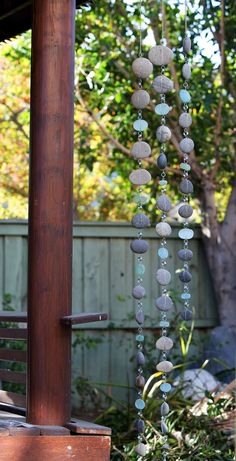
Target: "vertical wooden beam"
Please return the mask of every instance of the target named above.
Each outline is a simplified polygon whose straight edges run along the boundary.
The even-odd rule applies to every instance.
[[[71,333],[69,328],[60,324],[60,317],[71,314],[72,278],[72,201],[73,167],[74,53],[75,0],[33,0],[31,100],[31,144],[30,167],[29,218],[28,316],[29,333],[28,338],[28,387],[27,422],[42,425],[64,425],[70,418]]]

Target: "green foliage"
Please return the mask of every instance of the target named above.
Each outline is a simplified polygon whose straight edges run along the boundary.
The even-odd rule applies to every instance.
[[[133,192],[127,177],[135,164],[128,154],[134,139],[132,124],[136,116],[129,100],[135,86],[135,78],[131,70],[132,60],[136,57],[138,48],[139,0],[132,2],[121,0],[102,0],[80,8],[76,16],[75,121],[74,216],[81,219],[106,220],[129,220],[133,208],[132,199]],[[235,3],[227,0],[225,4],[225,56],[223,76],[220,67],[221,32],[220,27],[221,14],[219,1],[190,2],[189,26],[193,42],[193,76],[191,82],[192,104],[194,122],[190,131],[196,144],[195,154],[200,170],[206,177],[210,176],[219,159],[220,163],[212,178],[218,209],[218,219],[223,219],[235,173],[233,136],[234,132],[236,95],[235,82],[235,42],[236,8]],[[27,217],[29,128],[30,36],[29,32],[0,46],[1,73],[0,110],[1,133],[0,144],[1,159],[0,166],[0,178],[2,185],[0,196],[0,217]],[[183,12],[178,1],[166,2],[166,17],[167,31],[175,56],[175,69],[178,82],[183,81],[179,71],[183,62],[182,41],[184,30]],[[161,23],[159,19],[160,3],[149,0],[143,4],[143,25],[144,55],[155,40],[159,40],[161,32]],[[158,146],[154,134],[158,121],[151,105],[144,113],[150,127],[148,137],[156,157]],[[179,139],[177,121],[180,110],[178,97],[176,92],[172,97],[173,108],[170,120],[174,138]],[[158,172],[154,161],[151,166],[153,181],[148,188],[153,198],[146,207],[150,213],[154,214],[155,196],[157,192],[156,180]],[[204,209],[202,191],[204,184],[193,174],[196,193],[195,207]],[[177,169],[179,161],[176,154],[176,145],[172,144],[168,156],[173,167]],[[172,195],[175,201],[179,196],[175,175],[170,173]],[[219,117],[219,107],[222,107],[219,135],[215,131]],[[151,92],[154,104],[157,96]],[[145,86],[150,89],[150,81]]]

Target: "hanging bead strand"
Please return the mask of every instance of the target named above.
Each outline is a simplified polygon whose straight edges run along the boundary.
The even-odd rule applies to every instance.
[[[135,317],[138,327],[136,336],[137,350],[137,372],[136,379],[137,397],[135,401],[135,406],[137,410],[137,417],[135,425],[138,435],[138,442],[135,449],[138,456],[145,456],[147,452],[147,446],[144,442],[145,423],[143,417],[143,411],[145,404],[142,394],[145,383],[145,379],[143,375],[143,367],[145,364],[145,357],[143,349],[144,340],[143,327],[144,322],[143,299],[145,295],[145,289],[143,285],[143,276],[145,272],[145,266],[143,260],[143,254],[147,252],[149,246],[147,241],[143,239],[143,229],[150,226],[149,218],[143,213],[143,206],[146,200],[146,196],[143,192],[142,186],[148,183],[152,179],[148,170],[142,168],[142,161],[151,155],[151,149],[148,143],[143,140],[143,133],[148,126],[147,122],[143,118],[143,109],[150,103],[150,97],[147,91],[143,89],[143,80],[149,77],[153,69],[152,63],[147,59],[142,56],[142,5],[140,0],[140,29],[139,54],[132,64],[132,68],[134,73],[138,79],[137,84],[138,88],[133,94],[131,100],[132,105],[137,109],[137,118],[134,123],[133,127],[137,134],[137,140],[132,147],[131,154],[138,164],[138,168],[131,173],[129,177],[132,184],[138,187],[138,193],[136,196],[137,208],[137,212],[132,219],[132,226],[138,230],[138,237],[132,241],[130,247],[137,257],[136,272],[136,283],[133,289],[132,294],[136,304],[136,312]]]
[[[189,219],[193,212],[193,210],[189,203],[189,199],[193,191],[193,185],[189,178],[189,174],[191,168],[188,162],[189,155],[194,148],[194,142],[189,136],[189,128],[192,123],[192,118],[189,112],[189,104],[191,100],[191,96],[188,90],[189,86],[189,80],[191,76],[191,68],[189,62],[189,55],[191,52],[191,40],[188,34],[187,25],[187,0],[185,0],[185,36],[183,42],[183,49],[185,62],[182,69],[182,73],[184,80],[183,87],[180,91],[179,95],[183,105],[183,112],[179,118],[179,124],[183,130],[183,138],[180,143],[180,148],[183,154],[183,160],[179,166],[183,173],[183,178],[180,183],[180,190],[183,195],[183,204],[179,207],[178,212],[181,218],[184,218],[183,227],[179,232],[179,236],[183,243],[183,248],[178,253],[179,259],[183,262],[183,266],[179,276],[180,280],[183,284],[183,289],[181,295],[181,301],[185,304],[181,314],[182,320],[191,320],[192,316],[192,312],[190,306],[191,294],[189,288],[189,283],[192,279],[192,275],[189,269],[189,262],[193,258],[193,253],[189,248],[189,241],[194,235],[193,230],[189,228]]]
[[[157,140],[161,143],[160,150],[160,154],[157,159],[157,164],[161,172],[161,178],[159,183],[161,187],[161,193],[157,199],[157,207],[161,212],[161,221],[156,226],[156,231],[161,240],[160,246],[158,249],[158,256],[160,259],[160,267],[157,271],[156,275],[156,279],[161,287],[161,296],[156,299],[155,304],[157,308],[161,313],[160,327],[161,329],[161,336],[156,343],[156,347],[161,353],[161,359],[156,368],[162,373],[160,389],[163,402],[161,406],[161,430],[163,437],[163,443],[162,447],[163,451],[162,461],[167,460],[168,448],[168,427],[166,422],[169,411],[169,406],[167,402],[167,396],[171,389],[171,385],[167,380],[167,375],[173,368],[172,363],[167,360],[168,356],[168,352],[173,346],[173,340],[166,335],[168,334],[169,322],[167,316],[168,311],[173,307],[173,303],[167,288],[171,281],[171,274],[166,268],[169,253],[167,245],[167,238],[171,233],[171,227],[167,222],[167,214],[171,207],[171,202],[166,194],[167,178],[165,170],[167,166],[167,144],[171,137],[171,131],[166,124],[166,117],[172,108],[166,103],[166,94],[173,90],[173,82],[165,75],[166,71],[166,67],[173,59],[173,51],[165,45],[166,41],[164,35],[164,25],[165,15],[164,4],[163,0],[161,4],[162,24],[162,35],[161,44],[153,47],[149,52],[149,59],[153,64],[161,67],[161,74],[154,79],[152,86],[155,91],[160,95],[160,101],[155,108],[155,113],[161,117],[161,125],[157,128],[156,133]]]

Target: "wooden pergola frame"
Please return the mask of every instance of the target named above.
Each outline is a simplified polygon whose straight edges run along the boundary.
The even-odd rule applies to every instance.
[[[15,451],[17,446],[18,460],[36,461],[43,460],[58,461],[72,459],[105,461],[109,459],[109,429],[96,427],[85,423],[86,429],[79,430],[79,425],[71,422],[70,396],[71,388],[71,324],[107,319],[106,314],[72,315],[72,224],[73,161],[74,89],[74,49],[76,0],[1,0],[0,11],[0,40],[4,40],[22,32],[32,26],[31,110],[30,141],[29,228],[28,291],[28,360],[27,383],[27,404],[26,421],[34,427],[57,427],[71,429],[73,434],[84,433],[67,441],[68,433],[61,436],[61,444],[54,445],[50,437],[35,436],[27,437],[31,447],[27,457],[23,458],[26,448],[25,433],[21,437],[1,437],[1,453],[5,453],[0,460],[7,461],[12,457],[16,460]],[[91,438],[92,434],[96,436],[96,455]],[[72,450],[65,451],[65,446],[68,442]],[[84,440],[87,431],[88,439]]]

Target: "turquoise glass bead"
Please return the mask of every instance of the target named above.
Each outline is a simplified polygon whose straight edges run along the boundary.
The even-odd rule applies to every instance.
[[[145,402],[141,399],[137,399],[135,402],[135,407],[139,410],[143,410],[145,407]]]
[[[168,321],[163,320],[159,322],[161,323],[159,324],[161,328],[168,328],[170,324]]]
[[[139,120],[136,120],[133,124],[134,129],[137,131],[143,131],[148,128],[148,124],[145,120],[141,119],[137,119]]]
[[[145,271],[145,267],[144,264],[140,263],[139,262],[136,266],[136,274],[139,275],[144,275]]]
[[[159,248],[158,251],[158,256],[162,259],[167,259],[169,254],[167,249],[165,248]]]
[[[178,234],[180,238],[180,239],[184,240],[188,240],[193,238],[194,234],[193,230],[188,228],[183,228],[185,229],[181,229],[178,233]]]
[[[188,173],[191,169],[190,165],[187,163],[181,163],[180,166],[181,169],[185,171],[188,171]]]
[[[171,384],[169,383],[162,383],[160,387],[160,390],[163,392],[167,393],[171,391]]]
[[[186,300],[190,299],[191,298],[191,294],[186,292],[183,292],[181,295],[181,299]]]
[[[185,89],[181,89],[179,93],[180,99],[181,99],[183,103],[189,103],[191,101],[191,97],[190,93],[186,90]]]
[[[144,342],[144,336],[139,334],[140,335],[136,335],[136,341],[139,342]]]
[[[160,180],[159,183],[161,186],[165,186],[169,183],[165,180]]]
[[[150,200],[150,195],[148,194],[135,194],[134,197],[134,201],[138,204],[144,205],[147,204]]]
[[[167,115],[170,111],[173,108],[167,105],[169,104],[164,103],[160,103],[162,104],[158,104],[155,108],[155,111],[157,115]]]

